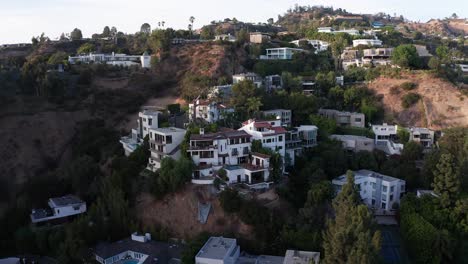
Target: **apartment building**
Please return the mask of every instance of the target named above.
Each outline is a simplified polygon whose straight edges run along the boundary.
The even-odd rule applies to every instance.
[[[70,64],[74,64],[81,63],[85,64],[94,63],[108,64],[118,66],[124,66],[126,67],[134,65],[139,65],[143,68],[151,68],[151,56],[146,52],[141,55],[135,55],[117,54],[113,52],[112,54],[104,54],[92,53],[84,55],[70,56],[68,60]]]
[[[214,123],[224,118],[225,114],[234,112],[233,108],[229,107],[225,104],[219,103],[213,100],[203,100],[197,99],[189,104],[189,120],[192,122],[196,120],[203,120],[208,123]]]
[[[419,143],[426,149],[428,149],[432,148],[435,142],[435,132],[427,128],[416,127],[412,127],[408,129],[411,137],[408,139]]]
[[[336,140],[341,141],[344,149],[355,152],[363,151],[367,151],[372,152],[375,148],[374,140],[373,139],[361,136],[349,135],[331,135],[330,138]]]
[[[361,113],[340,111],[332,109],[319,109],[319,115],[330,119],[334,119],[336,121],[337,125],[342,126],[357,127],[364,128],[365,126],[365,115]]]
[[[277,151],[284,159],[285,155],[285,136],[287,132],[285,128],[282,127],[281,120],[259,121],[252,119],[250,119],[243,123],[239,131],[244,131],[250,135],[251,135],[253,140],[260,140],[263,147],[269,148],[273,151]]]
[[[401,155],[401,151],[403,150],[403,144],[399,144],[394,142],[397,138],[398,125],[389,125],[385,123],[381,125],[372,125],[372,130],[375,135],[375,147],[383,151],[389,155]]]
[[[236,84],[242,81],[248,80],[254,83],[257,88],[259,88],[261,87],[263,83],[263,79],[258,75],[254,73],[240,73],[242,74],[237,74],[233,75],[233,84]]]
[[[150,171],[155,171],[161,168],[161,161],[166,157],[174,159],[179,159],[181,155],[180,149],[180,145],[183,141],[185,136],[186,130],[178,128],[172,127],[166,128],[160,128],[150,129],[149,138],[150,151],[151,153],[147,167]]]
[[[382,46],[382,41],[377,39],[357,39],[353,40],[353,47],[357,47],[361,45],[366,46],[373,46],[371,47],[378,46]]]
[[[291,126],[292,122],[292,112],[291,110],[283,109],[272,109],[274,110],[270,110],[262,111],[262,112],[265,117],[270,116],[274,116],[274,118],[278,118],[281,120],[281,124],[284,126]]]
[[[393,211],[395,204],[399,205],[401,197],[402,197],[406,190],[406,184],[404,180],[388,176],[368,170],[360,170],[354,172],[355,184],[359,189],[360,195],[363,203],[370,207],[375,209],[377,214],[383,214],[390,213]],[[347,183],[347,177],[345,174],[334,179],[332,183],[335,189],[336,193],[340,192],[343,185]]]
[[[158,128],[158,117],[162,112],[147,109],[139,112],[137,122],[137,127],[130,132],[132,133],[128,136],[125,136],[120,139],[120,143],[121,143],[124,149],[126,156],[129,156],[136,148],[142,144],[145,137],[150,134],[148,130]]]
[[[73,216],[85,213],[87,210],[86,203],[80,199],[76,196],[72,195],[61,196],[63,197],[50,198],[48,201],[48,208],[33,209],[30,217],[33,224],[55,220],[64,219]]]
[[[262,55],[260,56],[260,60],[290,60],[294,57],[292,56],[297,53],[306,52],[305,50],[297,48],[281,47],[283,48],[274,48],[266,49],[266,55]]]

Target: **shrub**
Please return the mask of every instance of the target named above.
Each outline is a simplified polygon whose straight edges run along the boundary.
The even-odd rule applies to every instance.
[[[404,82],[399,86],[403,89],[407,91],[409,91],[415,89],[417,86],[417,84],[412,82]]]
[[[420,95],[416,93],[407,93],[402,99],[402,105],[404,108],[408,108],[417,103],[420,99]]]
[[[400,87],[394,86],[390,88],[390,94],[392,95],[396,95],[400,94],[400,92],[399,88]]]

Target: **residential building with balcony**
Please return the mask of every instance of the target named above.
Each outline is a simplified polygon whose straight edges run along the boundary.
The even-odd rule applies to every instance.
[[[292,59],[294,54],[298,53],[307,52],[303,49],[295,48],[283,47],[281,48],[274,48],[266,49],[266,55],[262,55],[260,56],[260,60],[290,60]]]
[[[187,150],[196,167],[193,172],[193,179],[202,179],[208,177],[212,177],[214,173],[226,165],[239,165],[244,163],[248,163],[249,156],[251,148],[251,136],[247,133],[243,131],[239,131],[235,130],[215,133],[205,134],[202,129],[200,135],[191,135],[189,149]]]
[[[254,83],[257,88],[259,88],[261,87],[263,83],[263,79],[258,75],[254,73],[242,73],[240,74],[236,74],[232,76],[233,80],[233,84],[236,84],[242,81],[247,80],[248,80]]]
[[[62,197],[50,198],[48,201],[48,208],[33,209],[30,217],[33,224],[55,220],[65,219],[69,217],[74,216],[85,213],[87,209],[85,202],[80,199],[76,196],[72,195],[67,195]]]
[[[285,155],[285,136],[287,132],[285,128],[282,125],[281,120],[258,121],[253,119],[250,119],[243,123],[239,131],[244,131],[250,135],[251,135],[253,140],[260,140],[264,148],[269,148],[273,151],[278,152],[284,159]]]
[[[329,27],[319,27],[317,29],[319,33],[328,33],[332,34],[345,33],[353,36],[357,36],[361,35],[359,31],[360,30],[352,29],[334,30],[333,28]]]
[[[152,110],[144,110],[139,113],[137,121],[137,127],[130,132],[132,133],[128,136],[125,136],[120,139],[120,143],[121,143],[124,149],[126,156],[129,156],[136,148],[142,144],[145,137],[150,134],[148,130],[158,128],[158,117],[161,112]]]
[[[214,123],[224,118],[225,114],[234,112],[233,108],[229,107],[225,104],[219,103],[213,100],[203,100],[197,99],[189,104],[189,120],[192,122],[196,120],[203,120],[208,123]]]
[[[397,138],[398,125],[389,125],[385,123],[381,125],[372,125],[372,130],[375,135],[375,147],[383,151],[388,155],[401,155],[403,148],[403,144],[396,143],[394,142]]]
[[[365,126],[365,116],[363,113],[349,112],[340,111],[332,109],[319,109],[319,115],[330,119],[334,119],[339,126],[344,126],[355,127],[364,128]]]
[[[247,162],[237,165],[226,165],[222,168],[226,171],[226,175],[230,184],[235,183],[243,183],[247,185],[252,188],[268,188],[273,182],[269,180],[270,174],[270,156],[264,154],[252,152],[249,157]]]
[[[377,46],[382,46],[382,41],[377,39],[356,39],[354,40],[353,41],[353,47],[357,47],[361,45],[366,46],[372,47]]]
[[[236,37],[230,34],[223,34],[219,35],[216,35],[214,41],[226,41],[233,42],[237,41]]]
[[[409,140],[411,140],[419,143],[424,147],[422,148],[428,149],[432,148],[435,142],[435,132],[427,128],[416,127],[412,127],[408,129],[410,134]]]
[[[108,64],[118,66],[124,66],[126,67],[134,65],[139,65],[143,68],[151,68],[151,56],[146,53],[139,55],[135,55],[117,54],[113,52],[112,54],[100,54],[92,53],[84,55],[70,56],[68,60],[70,64],[74,64],[81,63],[86,64],[93,63]]]
[[[301,126],[288,130],[285,136],[286,140],[285,146],[286,150],[285,166],[293,166],[295,163],[295,157],[300,156],[305,149],[311,148],[317,145],[317,141],[318,127],[311,125],[301,125]]]
[[[284,126],[291,126],[292,122],[292,112],[291,110],[283,109],[272,109],[274,110],[270,110],[262,111],[262,112],[265,117],[270,116],[274,116],[275,119],[278,118],[281,120],[281,124]]]
[[[181,157],[180,145],[183,141],[185,136],[186,130],[178,128],[172,127],[162,128],[150,129],[149,138],[150,151],[151,153],[147,167],[150,171],[155,171],[161,168],[161,160],[167,157],[177,160]]]
[[[320,40],[302,39],[298,39],[300,40],[296,40],[289,42],[299,47],[300,47],[302,43],[305,43],[312,46],[315,49],[316,53],[324,51],[327,51],[329,46],[329,42],[324,41]]]
[[[281,89],[282,89],[283,85],[282,77],[279,75],[269,75],[265,77],[264,82],[265,87],[266,91],[270,92],[274,90]]]
[[[400,204],[400,199],[406,191],[406,184],[404,180],[388,176],[368,170],[360,170],[354,172],[354,184],[358,187],[362,202],[371,208],[375,209],[377,214],[385,214],[392,213],[395,206]],[[341,191],[343,185],[347,183],[347,175],[343,175],[333,179],[332,183],[337,194]]]
[[[336,140],[341,141],[344,149],[355,152],[366,151],[372,152],[375,148],[375,146],[374,139],[369,138],[361,136],[349,135],[331,135],[330,138]]]

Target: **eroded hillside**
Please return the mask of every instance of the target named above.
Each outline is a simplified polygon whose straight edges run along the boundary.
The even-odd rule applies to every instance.
[[[380,77],[369,84],[369,88],[373,90],[379,95],[383,97],[382,101],[384,105],[387,121],[394,122],[407,126],[419,126],[428,127],[432,129],[441,129],[458,126],[468,126],[468,97],[464,96],[457,87],[446,81],[432,76],[426,73],[417,73],[413,74],[405,74],[399,79]],[[406,109],[401,104],[403,97],[410,92],[419,94],[422,98],[418,103]],[[407,81],[416,84],[415,89],[408,91],[400,86]]]

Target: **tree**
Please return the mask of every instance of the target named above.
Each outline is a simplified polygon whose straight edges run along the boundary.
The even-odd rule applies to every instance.
[[[448,207],[453,204],[458,196],[460,189],[460,182],[457,170],[454,164],[454,159],[453,155],[448,153],[449,154],[442,154],[439,160],[433,173],[434,175],[434,180],[433,184],[434,192],[440,196],[440,202],[443,207]]]
[[[146,23],[145,23],[141,25],[140,32],[146,34],[150,34],[151,32],[151,28],[150,24]]]
[[[412,161],[418,160],[422,155],[423,147],[418,143],[414,141],[410,141],[406,143],[405,142],[401,157],[403,161],[407,162]]]
[[[324,263],[376,263],[378,259],[378,255],[380,248],[380,232],[373,230],[371,213],[365,205],[359,205],[360,201],[360,195],[354,183],[354,176],[352,171],[347,171],[347,182],[333,201],[333,206],[335,213],[335,218],[327,220],[327,229],[323,232],[324,244]]]
[[[70,38],[72,41],[77,40],[81,40],[83,37],[81,30],[77,28],[75,28],[70,34]]]
[[[111,32],[109,26],[105,26],[102,33],[102,37],[109,37],[111,36]]]
[[[62,51],[58,51],[52,55],[48,60],[47,63],[50,65],[66,64],[68,58],[68,54]]]
[[[250,98],[251,98],[255,97],[256,91],[256,87],[252,81],[248,80],[244,80],[233,85],[232,90],[232,92],[231,103],[240,114],[246,116],[249,112],[249,106],[245,103],[248,102],[249,97]],[[257,103],[257,101],[253,99],[252,103]],[[254,105],[257,106],[259,105]]]
[[[397,130],[397,136],[399,140],[400,143],[404,144],[408,142],[409,140],[410,134],[408,130],[404,128],[399,126]]]
[[[195,18],[194,16],[190,16],[189,20],[190,22],[189,26],[188,27],[188,28],[190,32],[192,36],[193,34],[194,24]]]
[[[260,97],[250,97],[252,98],[248,98],[246,102],[247,110],[250,118],[251,117],[253,116],[253,114],[257,113],[262,105]]]
[[[221,193],[219,199],[221,206],[225,212],[229,213],[233,213],[238,212],[241,208],[242,204],[242,200],[237,191],[233,189],[229,188],[228,188],[222,192]]]
[[[80,46],[77,50],[77,53],[80,54],[85,54],[90,53],[95,51],[95,47],[94,44],[90,43],[84,43],[84,44]]]
[[[269,18],[267,21],[269,25],[273,25],[274,21],[274,19],[273,18]]]
[[[416,48],[414,45],[408,44],[403,44],[405,45],[400,45],[395,48],[393,52],[392,58],[392,62],[397,65],[404,68],[419,68],[421,65],[421,61]]]

